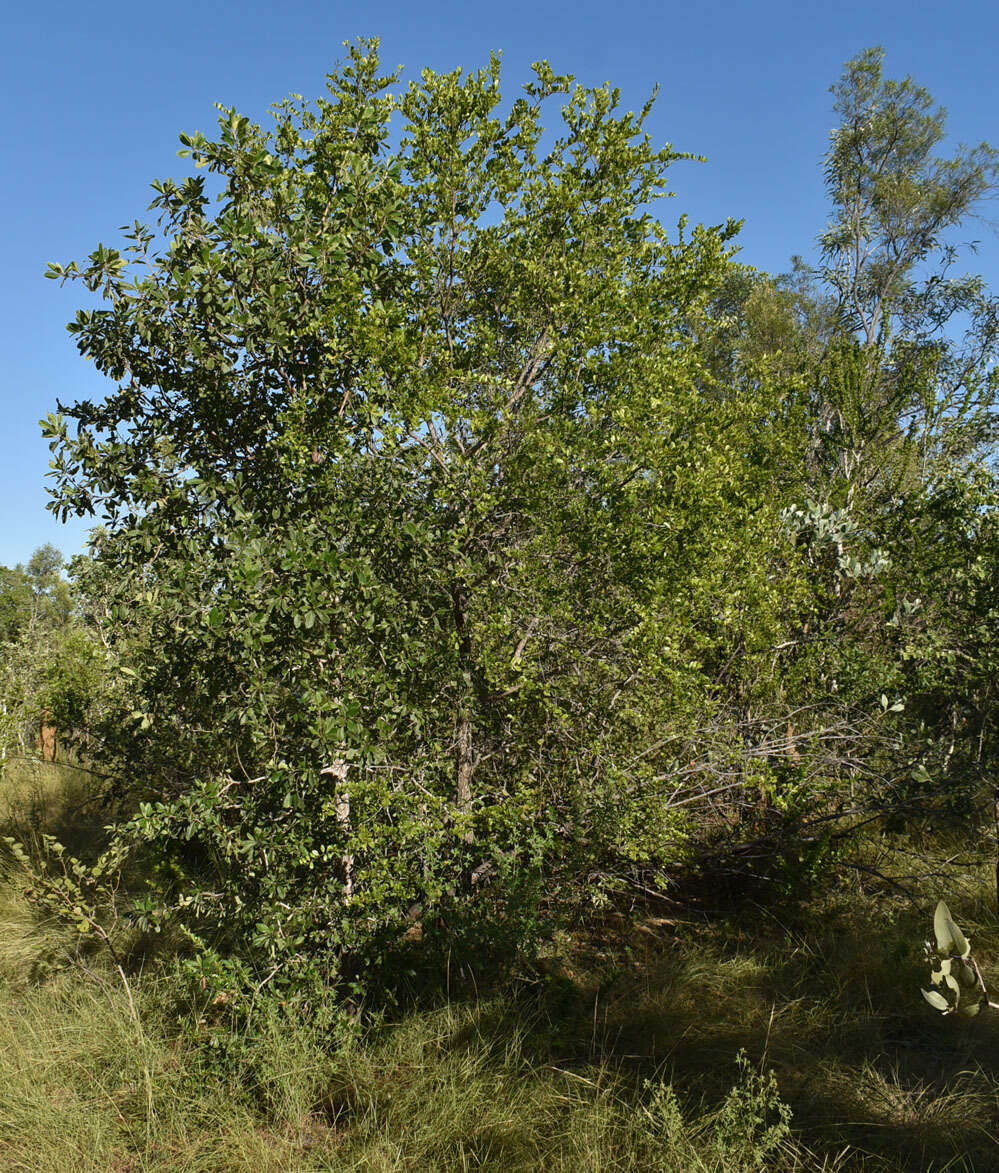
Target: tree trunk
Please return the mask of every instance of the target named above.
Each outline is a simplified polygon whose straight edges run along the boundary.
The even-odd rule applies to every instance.
[[[457,806],[462,813],[469,813],[472,803],[472,778],[475,766],[472,721],[470,707],[467,699],[458,709],[455,748],[455,789]],[[459,585],[452,589],[452,606],[456,633],[458,637],[459,663],[464,670],[463,675],[470,671],[471,645],[467,630],[464,595]],[[469,843],[474,842],[474,833],[469,829],[464,838]]]
[[[471,719],[465,710],[459,715],[456,744],[456,795],[458,806],[464,813],[471,809],[472,792],[471,785],[474,767]]]
[[[332,778],[340,785],[334,796],[336,819],[344,835],[345,841],[349,840],[350,830],[350,799],[346,789],[348,769],[348,763],[338,759],[321,770],[321,774]],[[343,891],[345,900],[349,900],[353,892],[354,855],[346,850],[341,859],[343,871]]]

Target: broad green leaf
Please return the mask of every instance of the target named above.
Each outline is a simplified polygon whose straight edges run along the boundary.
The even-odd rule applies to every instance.
[[[956,955],[963,958],[970,954],[970,945],[964,935],[954,922],[944,901],[939,901],[934,916],[934,930],[936,938],[938,952],[944,957]]]
[[[950,1005],[941,993],[935,990],[928,990],[924,989],[921,991],[925,1000],[936,1009],[942,1011],[949,1011]]]

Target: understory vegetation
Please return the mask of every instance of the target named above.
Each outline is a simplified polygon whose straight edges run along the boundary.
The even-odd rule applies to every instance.
[[[42,424],[52,450],[52,510],[95,519],[88,549],[64,570],[51,547],[0,573],[0,838],[2,1161],[21,1169],[426,1169],[985,1170],[998,1141],[996,1024],[985,994],[997,941],[999,593],[999,299],[963,265],[968,230],[999,183],[999,154],[986,143],[941,155],[946,116],[914,81],[885,78],[880,49],[858,55],[832,88],[838,124],[823,160],[830,215],[814,261],[773,277],[738,262],[738,224],[665,226],[660,213],[685,157],[646,133],[652,103],[628,113],[612,87],[586,88],[541,62],[514,102],[503,102],[498,57],[477,73],[383,75],[376,41],[362,41],[329,77],[323,99],[280,102],[267,129],[221,106],[218,136],[181,135],[192,175],[153,182],[155,220],[47,275],[81,285],[86,302],[68,330],[110,385],[105,398],[60,405]],[[975,940],[975,956],[943,908],[931,1006],[918,997],[934,906],[942,898]]]
[[[894,885],[916,879],[927,894],[946,889],[983,958],[999,951],[990,843],[978,849],[953,831],[900,845],[867,840],[857,863],[889,874],[902,846],[918,851],[925,873],[871,876],[857,869],[805,904],[723,903],[692,894],[682,905],[606,912],[566,931],[501,984],[477,990],[460,971],[442,972],[436,991],[374,1019],[323,1023],[276,1004],[265,1007],[250,1030],[233,1028],[214,990],[180,1002],[173,967],[134,957],[125,982],[101,952],[79,952],[80,937],[34,909],[10,878],[0,894],[0,1072],[4,1085],[0,1151],[9,1170],[399,1170],[405,1169],[746,1171],[823,1170],[983,1172],[992,1168],[999,1127],[999,1020],[988,1014],[971,1022],[935,1016],[918,995],[931,902],[920,908]],[[3,811],[5,827],[58,827],[88,789],[71,767],[38,764],[14,774],[16,796]]]

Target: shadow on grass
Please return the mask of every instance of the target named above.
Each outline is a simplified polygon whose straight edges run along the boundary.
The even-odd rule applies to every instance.
[[[787,924],[761,909],[743,910],[738,922],[629,928],[575,942],[556,971],[523,991],[516,1002],[482,1006],[452,1040],[452,1046],[502,1053],[507,1040],[517,1035],[531,1064],[575,1071],[611,1070],[639,1095],[646,1079],[669,1081],[691,1113],[716,1111],[732,1087],[738,1052],[776,1073],[783,1099],[792,1107],[794,1132],[809,1148],[844,1169],[985,1171],[999,1168],[999,1015],[989,1012],[973,1022],[938,1016],[922,1003],[918,989],[925,983],[921,939],[927,928],[914,914],[898,916],[886,931],[886,912],[876,901],[839,898],[800,912]],[[997,935],[994,921],[979,927],[977,949],[983,957],[994,951]]]
[[[104,802],[105,788],[100,777],[73,761],[54,762],[28,757],[19,757],[4,761],[0,782],[0,834],[16,838],[28,847],[45,833],[58,839],[70,853],[83,859],[94,858],[105,840],[104,826],[110,818]]]

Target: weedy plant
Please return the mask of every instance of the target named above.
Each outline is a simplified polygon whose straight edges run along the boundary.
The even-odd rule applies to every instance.
[[[968,1018],[975,1017],[983,1009],[989,1006],[999,1009],[999,1005],[989,1001],[987,990],[979,968],[972,954],[970,942],[953,920],[946,904],[940,900],[934,914],[934,931],[936,942],[926,941],[925,946],[927,963],[931,965],[931,988],[922,990],[923,996],[928,1003],[943,1014],[957,1013]]]

